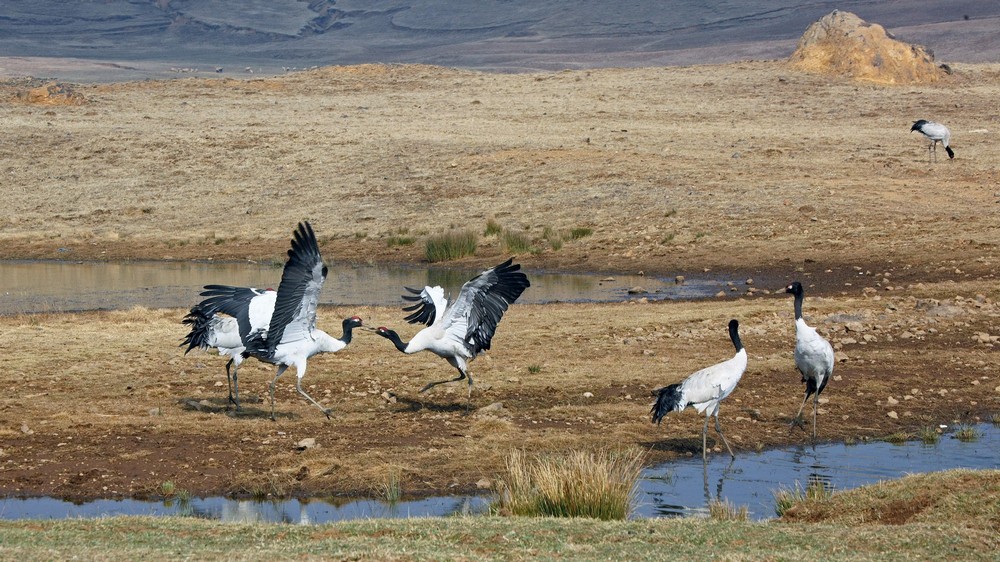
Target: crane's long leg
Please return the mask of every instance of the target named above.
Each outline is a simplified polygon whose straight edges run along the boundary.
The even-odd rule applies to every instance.
[[[735,459],[735,455],[732,450],[722,430],[718,417],[718,411],[716,408],[715,417],[715,429],[722,439],[724,443],[732,458]]]
[[[802,413],[805,404],[808,399],[809,395],[808,390],[804,397],[797,414],[793,419],[790,425],[790,429],[798,426],[804,429],[804,424],[802,420]]]
[[[238,391],[237,392],[237,397],[234,401],[232,381],[233,378],[230,372],[230,369],[234,362],[234,358],[230,358],[226,365],[227,378],[227,382],[229,389],[229,394],[228,398],[229,402],[236,405],[236,409],[239,410]]]
[[[271,407],[271,417],[272,421],[276,421],[274,410],[274,399],[275,387],[277,379],[283,374],[288,367],[288,366],[283,364],[279,366],[275,376],[269,386]]]
[[[812,435],[813,439],[816,439],[817,433],[817,413],[819,392],[814,394],[813,409],[813,420]]]
[[[459,375],[456,378],[433,382],[424,386],[419,392],[422,393],[437,385],[446,383],[459,381],[468,377],[470,397],[471,397],[471,391],[472,379],[468,376],[463,364],[465,362],[459,362],[459,358],[454,357],[447,358],[449,363],[459,371]]]
[[[707,461],[707,454],[706,450],[707,446],[707,432],[709,420],[711,416],[711,411],[706,416],[703,428],[703,450],[702,448],[703,456],[703,461]]]
[[[319,408],[326,415],[327,419],[331,419],[331,411],[329,408],[325,408],[321,405],[303,390],[301,386],[301,378],[297,378],[296,387],[299,393]]]

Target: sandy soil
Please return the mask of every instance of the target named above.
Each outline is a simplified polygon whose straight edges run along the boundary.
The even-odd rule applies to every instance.
[[[737,391],[723,407],[722,424],[740,451],[808,440],[786,425],[802,397],[792,363],[791,299],[764,293],[796,277],[807,284],[806,316],[839,345],[839,363],[819,420],[820,439],[873,438],[941,423],[982,419],[1000,409],[1000,382],[994,368],[997,335],[997,167],[993,155],[1000,67],[960,65],[946,85],[884,88],[792,72],[775,61],[719,66],[497,75],[421,66],[333,67],[274,79],[143,82],[75,87],[88,101],[75,106],[26,104],[17,98],[32,83],[7,81],[0,90],[0,156],[6,205],[0,211],[0,258],[280,260],[295,222],[311,219],[328,261],[421,262],[425,238],[455,227],[482,232],[489,219],[534,238],[536,251],[517,258],[529,268],[672,274],[711,271],[753,280],[710,302],[598,305],[514,306],[502,324],[492,351],[472,366],[478,385],[467,414],[464,388],[448,387],[418,397],[421,384],[451,375],[449,366],[433,356],[404,357],[367,332],[341,354],[313,360],[305,384],[337,411],[331,422],[294,393],[292,379],[279,385],[277,423],[267,419],[266,386],[271,370],[248,361],[242,372],[247,403],[243,415],[226,416],[224,361],[204,353],[180,354],[181,310],[0,317],[4,395],[0,402],[0,492],[21,495],[50,494],[74,497],[155,495],[166,479],[194,493],[368,493],[396,467],[409,494],[469,491],[495,477],[512,446],[537,451],[628,444],[650,449],[650,462],[699,450],[701,420],[690,411],[654,428],[647,419],[651,390],[731,355],[724,322],[740,317],[752,365]],[[949,124],[957,159],[928,164],[926,145],[908,126],[920,117]],[[369,325],[402,325],[398,309],[322,310],[321,324],[332,329],[344,315],[359,313]],[[488,265],[508,253],[496,237],[482,237],[477,254],[460,265]],[[582,227],[595,233],[554,248],[544,235]],[[320,445],[299,453],[294,444],[310,436]],[[399,234],[415,238],[410,246],[389,243]],[[498,401],[504,408],[490,414],[475,411]]]

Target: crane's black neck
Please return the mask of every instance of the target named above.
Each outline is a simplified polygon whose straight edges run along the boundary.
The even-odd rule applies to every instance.
[[[339,339],[346,344],[351,343],[353,335],[353,327],[354,329],[353,319],[349,318],[343,321],[343,336]]]
[[[800,288],[794,295],[794,312],[796,321],[802,318],[802,308],[804,297],[803,292]]]
[[[399,336],[395,331],[391,330],[383,330],[378,332],[378,334],[387,339],[389,339],[400,352],[406,353],[407,343],[402,341]]]
[[[729,335],[737,353],[743,349],[743,345],[738,332],[738,328],[739,324],[737,320],[734,319],[729,322]]]

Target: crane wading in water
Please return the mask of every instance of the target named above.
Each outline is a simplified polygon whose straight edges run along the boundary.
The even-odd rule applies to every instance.
[[[679,412],[690,406],[695,408],[698,413],[706,415],[703,430],[703,459],[707,461],[707,434],[709,419],[715,415],[715,428],[733,459],[736,458],[722,431],[718,417],[720,402],[732,393],[747,367],[747,353],[741,342],[738,332],[739,322],[733,318],[728,325],[729,335],[737,353],[730,359],[700,370],[690,375],[681,382],[660,389],[651,410],[652,422],[659,425],[665,415],[670,412]]]

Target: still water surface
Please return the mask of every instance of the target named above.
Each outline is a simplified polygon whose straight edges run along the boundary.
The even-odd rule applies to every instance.
[[[138,305],[150,308],[182,308],[191,306],[200,300],[198,294],[204,285],[219,284],[275,289],[280,281],[282,268],[253,263],[177,262],[85,262],[0,260],[0,314],[56,312],[129,308]],[[572,302],[610,302],[644,297],[650,300],[704,298],[715,294],[725,286],[724,282],[712,278],[690,279],[678,285],[674,280],[649,276],[572,274],[527,271],[532,285],[517,302],[526,303]],[[475,270],[333,264],[321,295],[321,303],[332,305],[399,305],[403,287],[443,286],[447,294],[456,295],[463,283],[481,271]],[[629,289],[643,288],[646,293],[630,294]]]
[[[912,442],[896,445],[885,442],[860,443],[856,445],[835,444],[805,445],[754,453],[741,452],[733,462],[727,455],[715,455],[704,464],[699,456],[667,463],[645,470],[639,486],[636,518],[707,516],[709,502],[715,500],[728,501],[737,506],[748,506],[751,518],[759,520],[775,517],[773,491],[783,488],[807,487],[811,482],[820,482],[834,490],[843,490],[915,473],[944,470],[953,468],[1000,469],[1000,428],[987,424],[979,424],[979,440],[965,443],[946,434],[934,445]],[[50,519],[123,515],[180,515],[232,522],[266,522],[312,524],[363,518],[395,518],[475,514],[487,511],[490,498],[481,496],[447,496],[389,504],[374,500],[294,500],[267,502],[221,498],[194,498],[186,502],[153,502],[133,500],[101,500],[78,504],[51,498],[0,499],[0,519]]]

